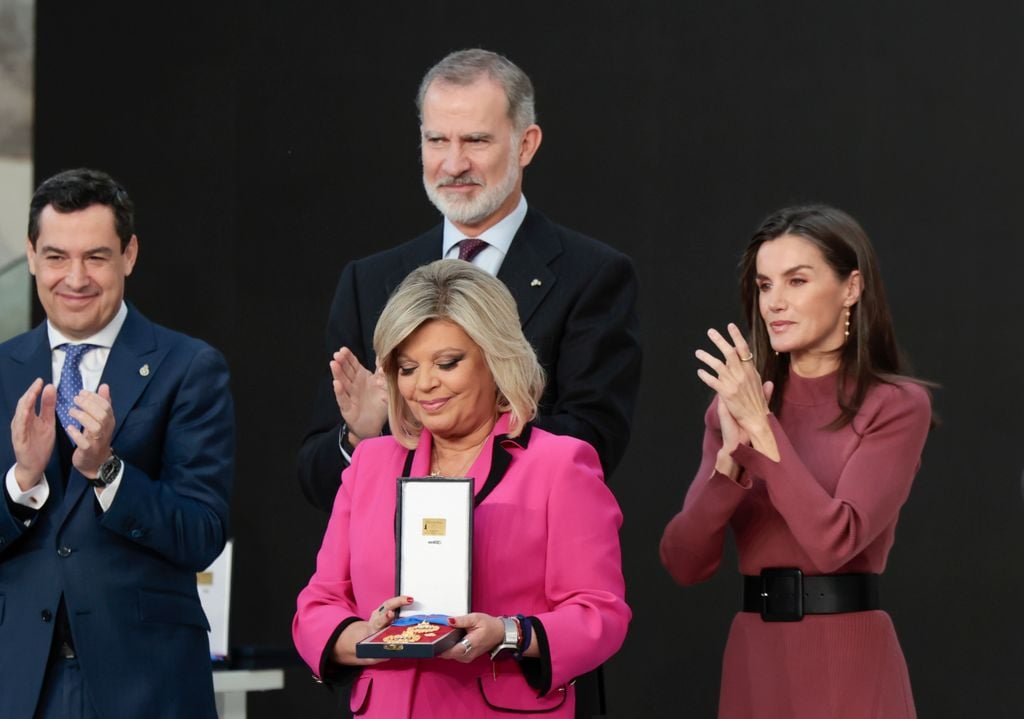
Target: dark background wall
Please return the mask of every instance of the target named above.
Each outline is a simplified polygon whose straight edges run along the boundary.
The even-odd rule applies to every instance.
[[[861,220],[877,244],[901,339],[921,375],[943,384],[935,402],[945,424],[932,434],[891,558],[883,595],[901,636],[922,717],[1016,717],[1022,714],[1022,573],[1021,450],[1021,270],[1024,253],[1018,209],[1024,130],[1024,4],[960,7],[914,3],[717,2],[463,3],[349,3],[135,2],[71,3],[39,0],[35,156],[37,179],[79,164],[104,168],[126,183],[138,204],[140,259],[128,297],[153,319],[207,339],[225,352],[232,366],[240,439],[233,517],[236,564],[231,634],[233,643],[287,646],[295,595],[309,576],[326,518],[305,505],[294,478],[294,457],[326,354],[321,334],[334,285],[345,262],[413,236],[438,220],[420,185],[414,93],[423,70],[450,50],[479,45],[507,53],[533,77],[545,142],[526,179],[528,200],[559,222],[596,236],[633,255],[641,278],[646,361],[631,451],[611,482],[625,512],[624,561],[634,619],[627,643],[607,667],[612,716],[714,716],[721,650],[739,590],[733,562],[700,588],[674,586],[657,561],[657,543],[664,524],[679,506],[696,466],[707,394],[695,375],[694,348],[705,345],[704,330],[739,317],[734,267],[747,237],[765,213],[793,201],[820,200],[840,205]],[[331,716],[331,698],[296,669],[285,691],[251,697],[252,717]]]

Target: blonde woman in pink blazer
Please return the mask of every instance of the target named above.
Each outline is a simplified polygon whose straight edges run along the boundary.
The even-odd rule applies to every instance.
[[[541,713],[554,717],[572,717],[575,703],[572,679],[606,661],[622,645],[631,613],[625,602],[619,543],[620,509],[604,482],[596,450],[578,439],[550,434],[531,425],[543,387],[543,372],[522,333],[514,302],[504,284],[467,262],[440,259],[411,273],[388,302],[374,334],[374,346],[388,387],[390,435],[360,441],[350,467],[344,472],[313,577],[300,594],[292,632],[297,649],[316,675],[326,682],[351,683],[351,710],[358,716],[456,719]],[[468,632],[463,641],[433,660],[372,660],[355,658],[355,643],[392,623],[397,609],[413,599],[394,595],[396,477],[433,475],[473,477],[475,484],[472,595],[473,613],[449,620]],[[507,643],[505,617],[521,627],[511,658],[491,660],[492,651]]]

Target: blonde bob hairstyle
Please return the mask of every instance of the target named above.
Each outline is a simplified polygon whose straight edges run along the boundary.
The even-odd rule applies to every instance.
[[[459,326],[480,348],[497,387],[495,413],[510,413],[509,436],[516,437],[536,414],[544,386],[544,372],[533,349],[522,333],[515,301],[503,283],[470,263],[454,259],[442,259],[420,267],[407,276],[391,296],[380,317],[374,332],[373,345],[387,381],[389,422],[392,433],[400,444],[411,449],[417,446],[422,428],[398,390],[397,377],[398,369],[397,354],[402,343],[424,323],[434,320],[446,320]]]

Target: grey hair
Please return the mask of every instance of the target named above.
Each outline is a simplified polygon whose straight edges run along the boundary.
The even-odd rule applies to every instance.
[[[504,56],[494,52],[481,49],[468,49],[450,53],[427,71],[421,82],[416,98],[416,104],[421,122],[424,98],[431,84],[436,81],[467,87],[483,77],[488,77],[503,88],[508,104],[508,116],[516,133],[522,133],[536,121],[534,89],[531,80],[521,69]]]
[[[397,388],[398,351],[403,342],[424,323],[434,320],[445,320],[458,325],[480,348],[498,390],[495,405],[496,412],[510,412],[509,436],[516,437],[536,414],[545,383],[544,372],[533,349],[523,334],[515,302],[505,285],[499,280],[468,262],[452,259],[442,259],[423,266],[410,273],[392,295],[379,318],[374,334],[373,345],[387,381],[389,423],[396,440],[408,449],[417,446],[422,428]]]

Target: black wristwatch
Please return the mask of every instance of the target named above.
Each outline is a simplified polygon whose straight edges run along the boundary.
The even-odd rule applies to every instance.
[[[491,660],[500,660],[512,658],[519,653],[522,640],[522,633],[519,619],[516,617],[504,617],[498,617],[502,621],[504,628],[504,640],[491,653]]]
[[[86,478],[89,484],[96,488],[103,488],[111,484],[117,477],[123,466],[123,462],[117,455],[112,452],[110,457],[100,465],[97,478]]]

